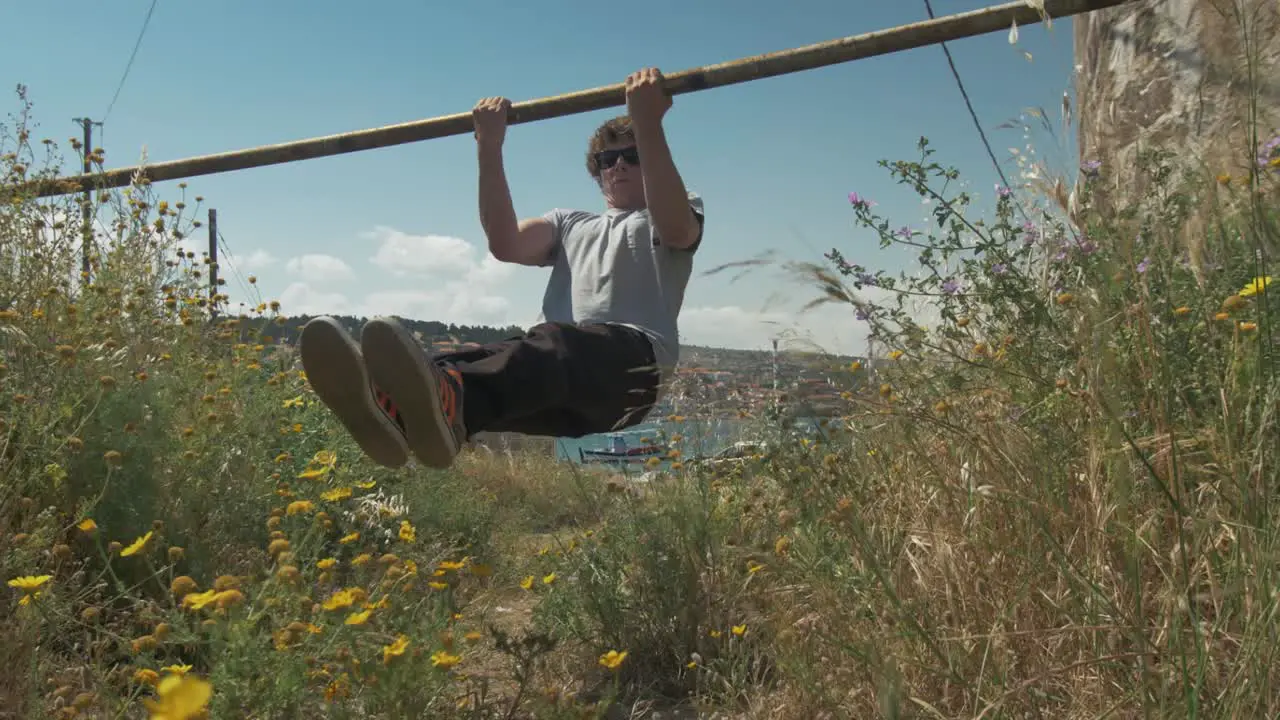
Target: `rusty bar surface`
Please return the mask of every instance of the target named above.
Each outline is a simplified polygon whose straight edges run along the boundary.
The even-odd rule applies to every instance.
[[[1026,26],[1044,21],[1039,11],[1026,0],[1018,1],[781,51],[665,74],[665,90],[673,96],[818,68],[1008,29],[1014,22]],[[470,111],[375,128],[216,154],[27,183],[9,191],[43,197],[132,184],[135,175],[157,182],[331,156],[468,133],[474,130]],[[616,84],[512,104],[510,124],[526,123],[626,105],[624,83]],[[1046,16],[1059,18],[1135,2],[1140,0],[1043,0]]]

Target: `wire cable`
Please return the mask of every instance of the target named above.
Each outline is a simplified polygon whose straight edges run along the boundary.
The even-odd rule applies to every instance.
[[[158,0],[152,0],[130,56],[112,99],[106,111],[103,116],[103,122],[105,122],[118,98],[132,67],[137,54],[153,13],[157,4]]]
[[[218,244],[223,254],[218,260],[219,269],[226,267],[237,282],[246,300],[251,301],[259,299],[246,278],[232,260],[234,256],[230,250],[223,234],[220,229],[217,233]]]
[[[941,47],[944,53],[954,79],[957,85],[981,140],[1005,188],[1012,192],[1013,188],[1008,181],[993,151],[984,131],[955,64],[946,42],[940,42]],[[930,19],[936,19],[930,0],[923,0]]]

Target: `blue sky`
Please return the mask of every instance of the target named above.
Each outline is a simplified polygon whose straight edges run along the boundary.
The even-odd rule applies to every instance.
[[[359,11],[352,3],[288,0],[197,3],[160,0],[123,89],[98,135],[111,167],[135,164],[144,150],[156,162],[468,111],[480,96],[503,95],[519,101],[620,82],[633,70],[649,65],[671,72],[925,19],[924,3],[911,0],[797,0],[791,3],[654,0],[624,14],[585,0],[480,3],[376,2]],[[796,314],[814,291],[773,271],[700,276],[715,266],[771,253],[786,259],[816,261],[832,246],[865,265],[897,270],[911,261],[909,254],[880,250],[875,239],[855,227],[846,196],[852,190],[871,198],[898,224],[920,225],[927,209],[875,165],[879,159],[911,159],[919,136],[929,136],[943,162],[959,166],[979,196],[990,201],[995,175],[938,46],[676,97],[665,127],[684,180],[706,203],[707,229],[680,321],[683,342],[762,349],[773,336],[806,338],[832,351],[858,351],[866,330],[846,308]],[[282,300],[286,312],[384,314],[466,323],[530,325],[537,316],[547,270],[504,266],[487,259],[477,214],[474,140],[468,135],[354,154],[196,178],[189,189],[218,210],[219,225],[241,274],[256,274],[264,298]],[[71,117],[104,118],[151,0],[43,0],[6,6],[6,40],[0,44],[0,79],[7,90],[23,82],[35,104],[36,136],[61,140],[81,134]],[[952,52],[994,148],[1012,181],[1017,175],[1008,148],[1026,146],[1022,131],[995,129],[1035,105],[1056,112],[1072,80],[1071,19],[1020,29],[1017,48],[1004,32],[952,42]],[[511,127],[506,144],[507,171],[518,215],[535,215],[555,207],[598,209],[603,203],[582,162],[588,135],[619,108]],[[1074,166],[1074,147],[1037,143],[1037,149],[1054,167]],[[935,0],[935,13],[945,15],[994,4],[979,0]],[[161,197],[176,198],[176,181],[159,185]],[[243,298],[234,279],[228,287],[235,301]],[[10,94],[5,113],[18,106]]]

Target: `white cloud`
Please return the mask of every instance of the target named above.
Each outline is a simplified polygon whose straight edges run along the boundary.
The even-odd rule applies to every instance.
[[[359,314],[366,316],[383,315],[395,315],[411,318],[466,324],[506,325],[511,323],[510,312],[511,304],[508,299],[489,290],[454,283],[444,289],[436,291],[419,291],[413,290],[378,292],[368,295],[359,306]]]
[[[246,274],[252,272],[260,271],[274,265],[278,260],[266,250],[257,249],[246,256],[231,253],[228,264]]]
[[[307,282],[339,282],[353,279],[355,274],[350,266],[344,261],[334,256],[323,254],[306,254],[289,260],[286,264],[286,270],[292,274],[302,276]]]
[[[678,318],[682,344],[749,349],[768,349],[772,338],[781,336],[790,321],[784,313],[770,312],[753,312],[736,305],[714,307],[685,307]]]
[[[438,235],[411,235],[392,228],[378,226],[372,231],[362,234],[364,238],[378,243],[378,249],[369,261],[377,267],[398,276],[439,274],[450,275],[461,275],[473,271],[477,265],[475,258],[476,250],[472,244],[460,238]]]
[[[855,319],[853,307],[829,305],[803,310],[749,310],[737,305],[711,307],[687,307],[680,313],[679,324],[682,344],[745,349],[769,350],[773,339],[777,339],[780,349],[804,349],[846,354],[861,354],[865,349],[866,324]]]
[[[237,253],[229,253],[220,245],[218,251],[218,261],[224,275],[237,271],[246,276],[252,273],[259,272],[275,265],[279,260],[266,250],[256,249],[245,255]],[[177,247],[186,252],[191,252],[198,258],[208,253],[208,242],[202,238],[187,236],[177,242]]]
[[[306,282],[294,282],[285,288],[279,298],[284,312],[294,315],[312,315],[327,314],[331,315],[352,314],[354,305],[344,294],[320,291],[313,288]]]
[[[326,255],[307,255],[291,259],[285,269],[299,277],[279,296],[283,307],[291,314],[343,314],[366,317],[389,315],[462,324],[481,324],[497,326],[528,323],[527,306],[521,305],[518,318],[506,293],[513,269],[465,240],[437,235],[413,235],[391,228],[381,226],[362,236],[378,244],[368,262],[401,282],[383,282],[361,295],[349,295],[320,288],[322,283],[355,278],[355,271],[341,259]]]
[[[679,317],[681,343],[747,349],[770,349],[772,339],[777,339],[780,348],[858,355],[866,354],[871,328],[866,321],[858,319],[858,309],[848,302],[831,300],[806,309],[805,305],[819,297],[821,287],[810,283],[805,274],[796,275],[783,272],[773,282],[765,281],[754,286],[761,293],[772,287],[773,293],[759,310],[735,304],[716,306],[686,306]],[[915,322],[927,328],[935,327],[940,317],[940,308],[930,298],[909,298],[904,308]],[[881,288],[869,287],[858,290],[846,286],[845,291],[858,301],[886,306],[897,301],[896,293]]]
[[[369,294],[361,304],[363,315],[388,314],[466,324],[506,325],[514,321],[510,318],[511,301],[505,296],[506,284],[514,269],[464,239],[438,235],[411,235],[395,229],[380,226],[364,236],[380,243],[370,260],[372,264],[394,275],[409,278],[429,278],[432,290],[412,289],[382,290]]]

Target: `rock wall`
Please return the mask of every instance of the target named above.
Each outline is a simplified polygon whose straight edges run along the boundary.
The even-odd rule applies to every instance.
[[[1247,164],[1254,157],[1248,135],[1251,98],[1257,96],[1261,139],[1272,137],[1280,108],[1280,0],[1139,0],[1133,3],[1074,17],[1074,41],[1077,70],[1077,102],[1078,144],[1082,162],[1100,161],[1106,170],[1105,193],[1113,203],[1143,190],[1132,169],[1139,148],[1148,143],[1185,149],[1182,159],[1201,165],[1210,175],[1247,173]],[[1258,61],[1251,75],[1247,61],[1251,55]]]

